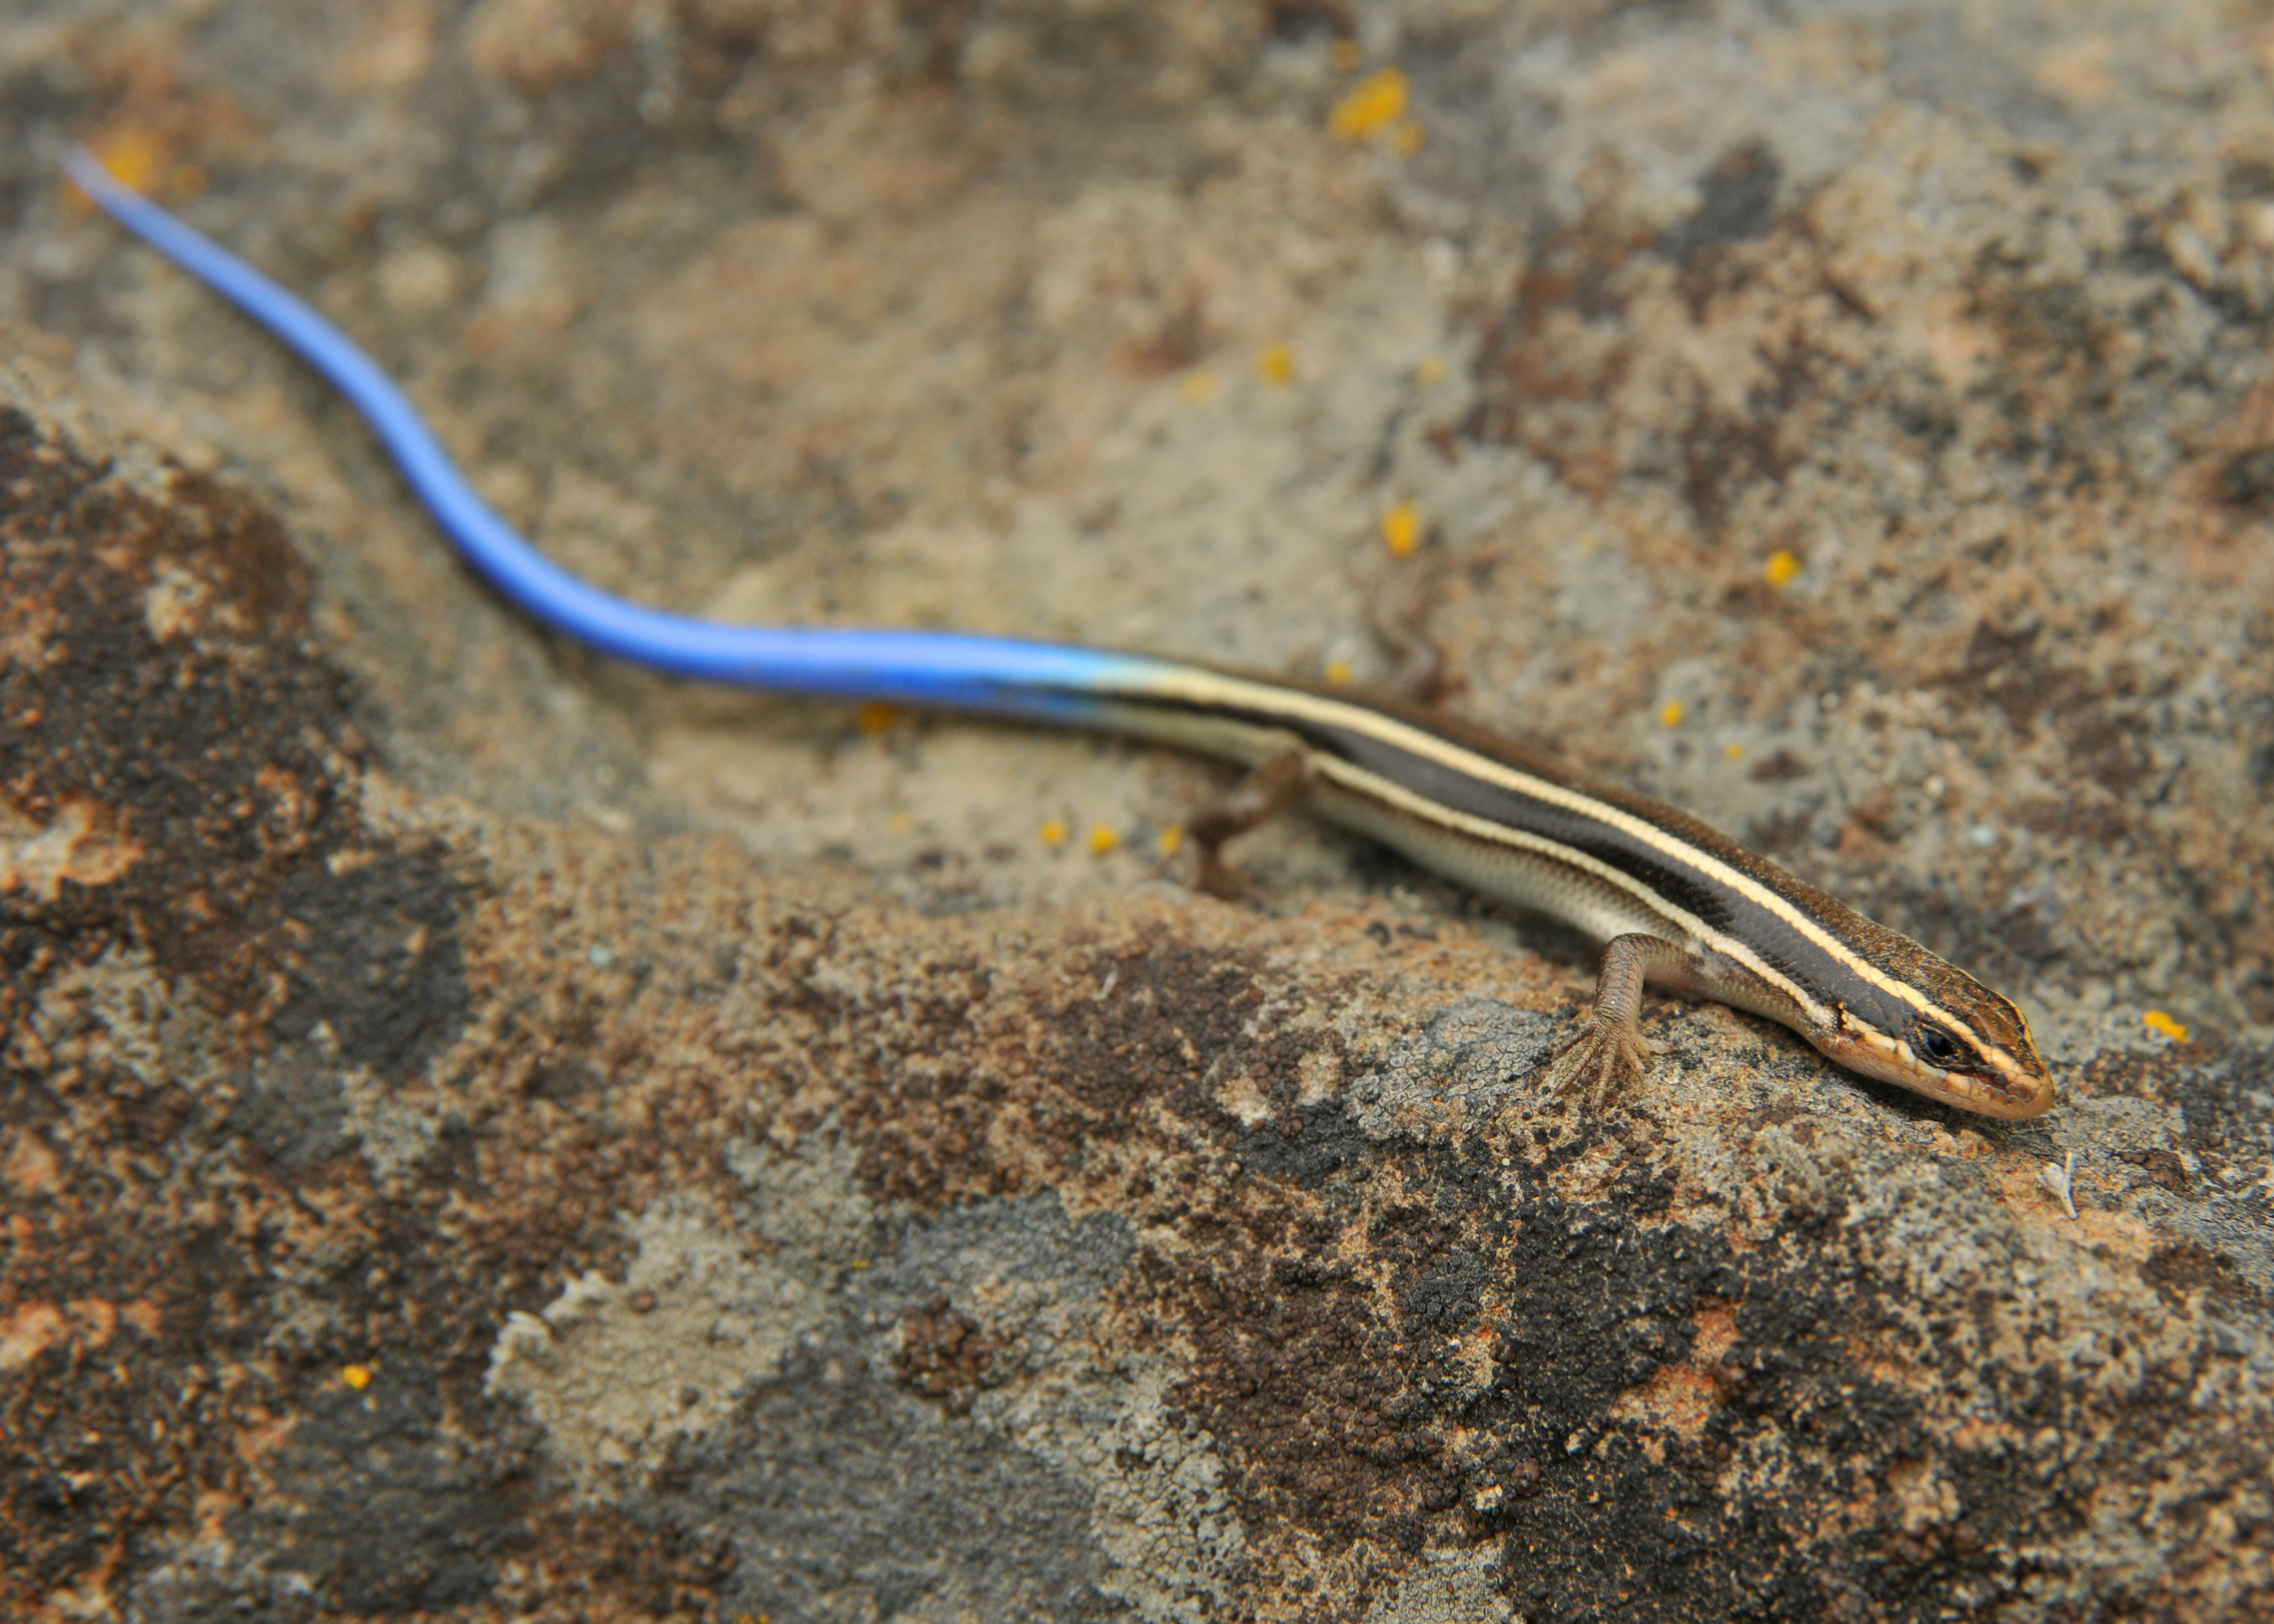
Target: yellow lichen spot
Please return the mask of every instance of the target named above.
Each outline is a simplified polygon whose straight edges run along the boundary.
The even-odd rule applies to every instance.
[[[1120,838],[1118,833],[1110,828],[1103,826],[1095,826],[1088,836],[1088,847],[1093,854],[1103,855],[1111,853],[1120,846]]]
[[[1061,820],[1052,819],[1044,822],[1039,829],[1039,836],[1044,845],[1054,849],[1062,846],[1068,838],[1068,828]]]
[[[865,735],[875,737],[887,731],[898,718],[899,712],[896,707],[883,702],[870,702],[860,706],[855,716],[855,726]]]
[[[1801,560],[1789,550],[1779,549],[1766,561],[1765,575],[1771,585],[1781,588],[1788,584],[1802,573],[1803,567]]]
[[[1256,368],[1259,377],[1268,384],[1283,387],[1291,382],[1295,372],[1294,357],[1291,347],[1284,343],[1268,347],[1260,352],[1256,358]]]
[[[350,1389],[360,1392],[368,1387],[372,1380],[373,1373],[368,1367],[361,1365],[350,1365],[342,1367],[339,1372],[341,1380]]]
[[[1412,119],[1399,122],[1392,130],[1390,139],[1392,148],[1401,158],[1411,159],[1423,149],[1427,142],[1427,134],[1423,126]]]
[[[1413,372],[1413,380],[1417,387],[1426,388],[1434,387],[1443,380],[1447,372],[1446,364],[1442,357],[1433,356],[1425,358],[1416,365]]]
[[[164,158],[162,145],[153,133],[138,127],[127,129],[104,143],[95,154],[104,168],[124,184],[138,191],[147,191]]]
[[[1329,683],[1339,685],[1348,684],[1352,679],[1354,670],[1348,660],[1337,659],[1329,662],[1325,668],[1324,675]]]
[[[1336,39],[1329,49],[1329,59],[1332,65],[1337,71],[1347,73],[1355,71],[1362,61],[1362,49],[1355,40],[1346,38]]]
[[[850,1267],[856,1271],[864,1271],[870,1267],[870,1259],[864,1258],[857,1258],[852,1260]]]
[[[1360,80],[1332,110],[1329,124],[1329,132],[1339,139],[1355,143],[1367,141],[1404,119],[1409,102],[1409,84],[1404,71],[1392,66]]]
[[[2188,1028],[2169,1014],[2160,1010],[2148,1010],[2142,1016],[2143,1025],[2173,1041],[2182,1043],[2188,1041]]]
[[[1724,747],[1723,753],[1725,759],[1734,763],[1743,758],[1744,748],[1741,743],[1732,742]]]
[[[914,821],[911,814],[904,809],[891,814],[888,819],[888,828],[894,835],[904,835],[911,832],[914,827]]]
[[[1157,839],[1158,848],[1163,856],[1173,856],[1180,849],[1185,833],[1179,825],[1171,825],[1161,831]]]
[[[1658,720],[1663,727],[1671,728],[1679,726],[1684,718],[1685,709],[1680,701],[1668,701],[1658,713]]]
[[[123,184],[140,192],[149,190],[153,178],[161,173],[165,156],[163,147],[155,136],[140,127],[131,127],[93,145],[92,150],[99,163]],[[72,209],[81,213],[93,213],[94,201],[75,185],[66,182],[66,196]]]
[[[1420,529],[1417,505],[1409,500],[1399,504],[1383,514],[1380,521],[1381,532],[1385,544],[1393,557],[1403,558],[1410,555],[1418,545]]]
[[[1215,398],[1219,391],[1219,383],[1215,374],[1207,368],[1196,368],[1186,373],[1179,384],[1179,392],[1186,402],[1195,405],[1204,404]]]

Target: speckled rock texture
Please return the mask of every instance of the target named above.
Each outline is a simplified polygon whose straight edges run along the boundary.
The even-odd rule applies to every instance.
[[[2227,4],[1624,5],[1438,0],[453,0],[30,4],[0,25],[0,1614],[38,1620],[2255,1620],[2274,1612],[2274,34]],[[616,591],[716,616],[966,627],[1159,648],[1309,675],[1379,674],[1365,613],[1410,524],[1467,712],[1690,808],[2013,993],[2063,1075],[2063,1103],[2031,1124],[1982,1123],[1835,1071],[1786,1032],[1717,1007],[1652,1002],[1658,1070],[1600,1112],[1538,1094],[1593,975],[1585,946],[1295,818],[1245,839],[1246,905],[1194,896],[1158,838],[1225,779],[1212,768],[1108,742],[685,688],[607,665],[518,621],[460,571],[343,407],[257,334],[85,208],[49,167],[71,137],[312,298],[395,369],[490,497],[555,557]]]

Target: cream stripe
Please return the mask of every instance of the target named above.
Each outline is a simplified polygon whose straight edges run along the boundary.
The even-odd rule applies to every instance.
[[[1171,666],[1149,686],[1154,693],[1194,703],[1225,705],[1296,717],[1324,726],[1349,728],[1475,778],[1603,823],[1698,870],[1773,914],[1864,980],[1913,1007],[1951,1018],[1917,989],[1877,968],[1818,924],[1809,914],[1758,881],[1635,815],[1573,790],[1540,779],[1363,706],[1189,666]],[[1399,795],[1420,804],[1434,804],[1400,790]]]
[[[1393,806],[1423,820],[1483,842],[1528,851],[1589,874],[1634,898],[1685,930],[1696,940],[1741,962],[1764,980],[1781,989],[1819,1022],[1829,1022],[1831,1013],[1816,997],[1766,962],[1750,945],[1714,928],[1672,904],[1634,878],[1590,855],[1542,837],[1445,806],[1382,777],[1332,757],[1318,756],[1313,763],[1320,775],[1365,796]]]

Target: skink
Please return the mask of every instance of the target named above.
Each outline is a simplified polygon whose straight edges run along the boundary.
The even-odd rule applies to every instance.
[[[677,675],[799,694],[900,702],[1101,730],[1181,747],[1254,769],[1239,792],[1192,824],[1206,878],[1222,842],[1293,800],[1498,901],[1551,915],[1607,944],[1592,1007],[1547,1079],[1551,1089],[1602,1096],[1647,1074],[1653,1050],[1638,1026],[1643,986],[1654,982],[1781,1021],[1845,1068],[1989,1117],[2030,1118],[2054,1103],[2054,1083],[2015,1004],[1915,943],[1885,929],[1668,805],[1594,780],[1440,710],[1402,700],[1161,658],[956,634],[716,625],[632,605],[598,590],[544,559],[478,500],[399,387],[309,306],[116,180],[81,148],[62,158],[70,177],[116,220],[254,318],[337,387],[365,417],[440,528],[497,590],[534,618],[613,655]]]

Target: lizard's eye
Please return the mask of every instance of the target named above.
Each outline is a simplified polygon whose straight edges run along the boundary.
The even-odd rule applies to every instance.
[[[1959,1063],[1966,1051],[1955,1039],[1939,1028],[1922,1022],[1914,1030],[1914,1041],[1918,1052],[1931,1064],[1946,1069]]]

